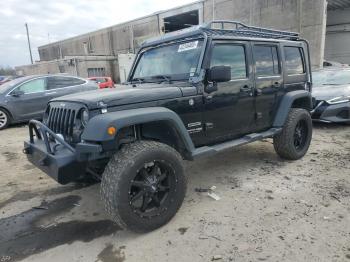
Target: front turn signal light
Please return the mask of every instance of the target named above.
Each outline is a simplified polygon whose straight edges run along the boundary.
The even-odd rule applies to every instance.
[[[112,126],[110,127],[108,127],[107,131],[108,135],[113,136],[116,134],[116,128]]]

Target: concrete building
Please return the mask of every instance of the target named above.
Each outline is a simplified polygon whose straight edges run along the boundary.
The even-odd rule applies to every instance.
[[[240,21],[249,25],[259,26],[298,32],[310,42],[313,67],[321,67],[325,58],[329,60],[350,63],[350,0],[206,0],[202,0],[180,7],[156,13],[137,19],[78,36],[42,46],[38,48],[40,61],[33,65],[22,66],[16,68],[19,73],[27,74],[40,73],[67,73],[76,74],[85,77],[99,75],[111,75],[117,82],[125,80],[135,53],[145,39],[210,21],[214,19],[224,19]]]

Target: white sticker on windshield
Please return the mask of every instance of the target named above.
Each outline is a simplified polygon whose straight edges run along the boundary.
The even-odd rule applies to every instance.
[[[198,41],[192,41],[194,42],[190,42],[179,45],[178,52],[181,52],[193,49],[196,49],[198,45]]]

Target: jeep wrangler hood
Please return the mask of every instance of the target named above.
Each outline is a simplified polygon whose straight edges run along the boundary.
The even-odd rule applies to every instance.
[[[95,109],[100,107],[98,104],[101,102],[105,103],[109,107],[118,106],[123,105],[146,102],[168,99],[172,99],[183,96],[179,87],[175,86],[165,86],[160,84],[156,84],[151,86],[147,84],[147,85],[136,87],[121,85],[117,85],[116,88],[108,89],[101,89],[72,94],[53,99],[52,101],[78,102],[86,105],[90,109]]]

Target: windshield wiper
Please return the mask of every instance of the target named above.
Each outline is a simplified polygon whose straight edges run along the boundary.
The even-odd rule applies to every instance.
[[[136,82],[140,83],[144,82],[145,79],[143,78],[134,78],[130,81],[133,83]]]
[[[152,79],[162,79],[168,82],[169,83],[171,83],[171,78],[165,75],[157,75],[149,77]]]

